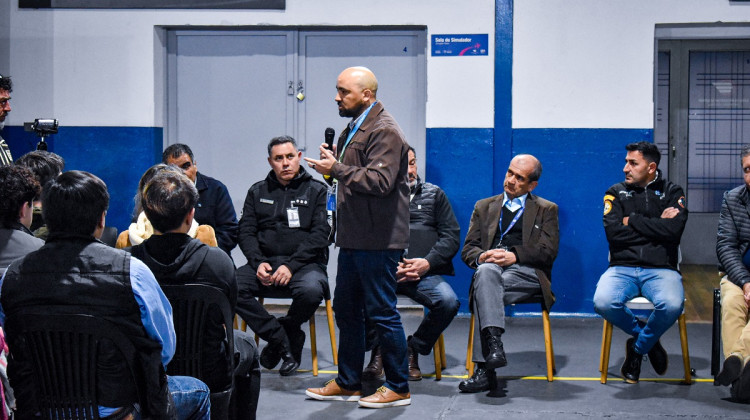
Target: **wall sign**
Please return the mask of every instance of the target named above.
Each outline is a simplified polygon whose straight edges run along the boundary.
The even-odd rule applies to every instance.
[[[488,55],[488,34],[441,34],[432,36],[431,42],[432,46],[432,56],[484,56]]]
[[[34,8],[39,9],[60,8],[83,9],[263,9],[284,10],[286,0],[18,0],[19,8]]]

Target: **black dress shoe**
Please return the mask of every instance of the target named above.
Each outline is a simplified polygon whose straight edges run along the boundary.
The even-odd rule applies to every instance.
[[[297,361],[290,351],[286,351],[279,356],[284,360],[279,370],[279,374],[282,376],[288,376],[294,373],[298,368],[301,362]]]
[[[725,360],[723,364],[722,369],[716,377],[717,384],[724,386],[727,386],[731,384],[740,377],[741,371],[742,373],[743,361],[741,355],[737,353],[731,353]]]
[[[497,388],[497,378],[494,369],[487,369],[483,366],[477,368],[471,378],[461,381],[459,385],[459,390],[465,393],[474,393],[493,390]]]
[[[507,361],[503,346],[501,339],[502,329],[495,327],[488,327],[482,330],[482,339],[486,345],[483,345],[483,354],[485,361],[485,367],[488,369],[493,369],[506,366],[507,365]]]
[[[368,381],[375,380],[381,378],[384,374],[384,370],[383,366],[382,357],[379,346],[375,346],[371,352],[371,358],[369,363],[363,371],[362,375],[362,379]]]
[[[626,355],[625,360],[621,368],[621,373],[626,383],[634,384],[638,383],[640,374],[642,358],[643,356],[635,351],[634,346],[635,338],[630,337],[626,343]]]
[[[666,373],[668,366],[668,356],[666,351],[661,344],[659,340],[656,343],[648,353],[648,357],[651,364],[653,368],[658,375],[663,375]]]
[[[261,352],[259,359],[260,364],[265,368],[270,370],[276,367],[281,359],[281,353],[278,347],[270,343],[265,346]]]

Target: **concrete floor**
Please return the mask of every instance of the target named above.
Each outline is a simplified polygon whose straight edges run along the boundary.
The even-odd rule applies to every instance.
[[[676,325],[663,336],[662,342],[670,357],[670,366],[665,376],[659,378],[645,359],[640,384],[625,384],[620,378],[619,370],[624,358],[625,335],[616,328],[613,336],[609,370],[610,378],[606,385],[600,384],[598,368],[602,326],[601,318],[553,318],[551,322],[557,369],[554,382],[548,383],[544,377],[546,370],[541,318],[509,318],[503,340],[508,359],[508,366],[498,370],[499,388],[493,393],[463,394],[457,390],[458,382],[466,376],[465,359],[469,318],[457,317],[445,333],[447,364],[442,381],[435,381],[432,356],[421,356],[420,363],[425,379],[411,383],[412,402],[410,406],[376,410],[361,408],[355,403],[324,402],[307,399],[303,391],[309,387],[318,387],[336,376],[336,367],[333,363],[325,316],[318,315],[317,320],[317,338],[321,372],[318,377],[312,376],[308,338],[303,356],[302,371],[291,377],[280,377],[276,371],[263,370],[262,386],[257,419],[385,419],[398,418],[421,419],[458,419],[503,418],[518,419],[619,418],[747,418],[750,406],[729,401],[729,388],[714,386],[710,371],[711,325],[704,323],[688,323],[688,332],[691,365],[695,372],[693,385],[680,384],[683,375],[678,330]],[[401,313],[407,334],[414,331],[421,319],[420,311],[408,310]],[[368,383],[364,392],[373,392],[380,383]]]

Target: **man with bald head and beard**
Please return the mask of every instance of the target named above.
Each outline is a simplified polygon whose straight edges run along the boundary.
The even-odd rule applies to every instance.
[[[399,313],[396,309],[397,267],[409,242],[409,187],[407,183],[408,145],[398,124],[376,97],[378,83],[373,73],[365,67],[352,67],[343,71],[337,79],[335,100],[341,117],[353,118],[340,136],[336,147],[331,151],[321,144],[320,159],[305,158],[309,166],[332,181],[335,199],[329,200],[329,210],[336,210],[336,245],[340,247],[336,285],[333,304],[340,335],[338,376],[320,388],[310,388],[305,392],[308,397],[319,400],[358,401],[361,407],[376,408],[407,405],[411,403],[408,383],[407,344]],[[365,348],[365,319],[374,325],[381,346],[386,382],[372,395],[361,398],[361,385]]]
[[[558,251],[559,235],[558,206],[553,203],[531,193],[538,183],[542,170],[542,164],[533,155],[517,155],[511,161],[504,180],[504,193],[478,201],[475,206],[461,255],[462,259],[469,267],[476,269],[470,290],[471,308],[477,323],[473,360],[478,365],[472,377],[458,384],[461,391],[471,393],[492,390],[497,387],[495,369],[508,365],[501,338],[505,330],[505,306],[539,294],[543,295],[545,308],[550,309],[555,299],[551,289],[551,270]]]

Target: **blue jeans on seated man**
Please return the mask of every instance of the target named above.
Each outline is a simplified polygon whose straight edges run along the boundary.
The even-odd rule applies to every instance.
[[[612,266],[600,278],[593,298],[595,311],[605,319],[632,336],[636,338],[634,346],[636,352],[640,354],[647,354],[663,334],[672,326],[682,313],[684,306],[684,291],[680,273],[672,269]],[[633,312],[624,304],[628,301],[641,295],[653,303],[654,309],[647,320],[646,325],[642,327]]]
[[[447,328],[455,317],[459,309],[460,303],[452,287],[439,275],[427,275],[416,281],[399,282],[397,288],[397,294],[406,296],[423,306],[427,309],[427,313],[424,317],[417,330],[411,337],[410,345],[419,353],[425,355],[429,354],[443,331]],[[378,345],[377,335],[371,322],[367,324],[367,349],[371,350]]]
[[[404,282],[398,283],[397,294],[405,295],[425,307],[428,311],[411,340],[412,347],[421,354],[425,355],[429,353],[434,346],[440,335],[450,324],[458,312],[460,303],[452,287],[439,275],[430,275],[422,277],[418,282]]]
[[[364,365],[366,320],[372,322],[377,332],[382,351],[386,381],[385,386],[396,393],[409,393],[407,351],[406,339],[400,317],[396,307],[397,299],[396,294],[397,284],[395,276],[397,265],[403,253],[403,250],[358,250],[342,248],[339,253],[338,268],[333,305],[336,321],[340,331],[339,360],[339,372],[336,382],[343,388],[349,390],[361,390],[361,376]]]
[[[175,406],[175,412],[178,420],[210,420],[210,392],[206,384],[196,378],[185,376],[171,376],[167,375],[167,384]],[[99,412],[101,417],[114,413],[118,409],[100,407]],[[141,420],[142,418],[140,413],[136,413],[133,420]]]

